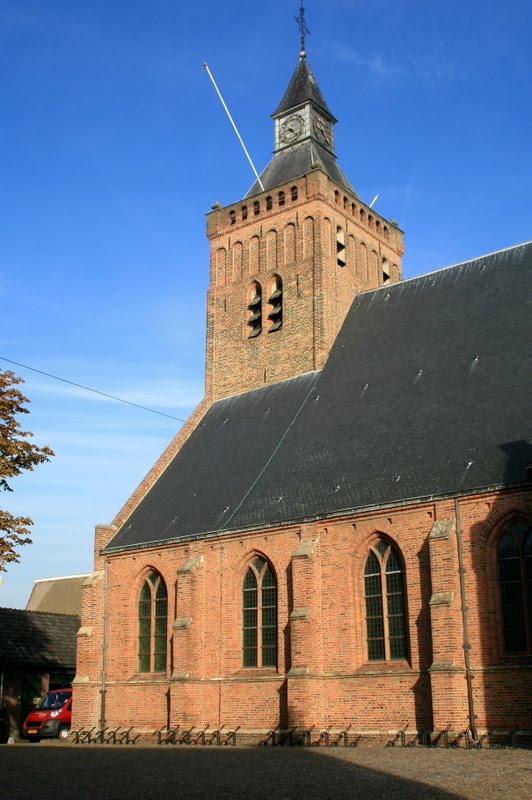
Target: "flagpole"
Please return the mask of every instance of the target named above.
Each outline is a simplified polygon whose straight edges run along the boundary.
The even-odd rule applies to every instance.
[[[256,177],[262,192],[264,191],[264,187],[256,170],[252,160],[247,150],[240,134],[224,100],[220,92],[212,74],[207,63],[204,63],[204,67],[214,87],[230,121],[248,160]]]

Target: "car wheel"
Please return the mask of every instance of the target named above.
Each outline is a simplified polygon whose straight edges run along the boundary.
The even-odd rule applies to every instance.
[[[68,739],[70,731],[70,729],[66,726],[60,726],[58,734],[58,738],[64,741]]]

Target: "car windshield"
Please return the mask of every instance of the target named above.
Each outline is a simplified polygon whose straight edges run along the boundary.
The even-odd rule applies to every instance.
[[[60,691],[55,692],[51,692],[44,696],[35,708],[40,709],[57,709],[63,706],[70,697],[70,692]]]

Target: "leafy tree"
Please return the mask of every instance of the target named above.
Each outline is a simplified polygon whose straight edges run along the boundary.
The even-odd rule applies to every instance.
[[[27,470],[32,470],[36,465],[49,460],[55,453],[48,447],[39,447],[27,440],[34,435],[30,432],[22,430],[20,424],[14,417],[18,414],[26,414],[30,411],[22,404],[31,402],[15,387],[19,384],[25,382],[11,371],[0,372],[0,489],[4,491],[13,491],[8,481]],[[10,562],[19,562],[19,556],[15,548],[31,543],[29,535],[29,527],[33,524],[31,519],[26,517],[16,517],[0,508],[0,571],[6,571],[5,565]]]

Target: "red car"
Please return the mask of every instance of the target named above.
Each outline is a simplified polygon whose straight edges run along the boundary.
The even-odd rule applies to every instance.
[[[23,735],[31,741],[37,741],[43,738],[58,738],[67,740],[71,726],[72,708],[72,689],[59,689],[48,692],[28,715],[23,725]]]

